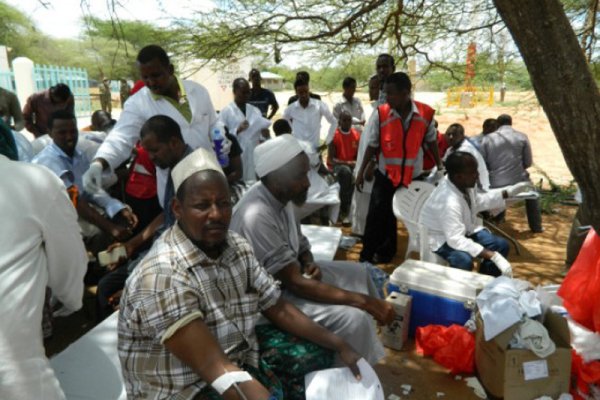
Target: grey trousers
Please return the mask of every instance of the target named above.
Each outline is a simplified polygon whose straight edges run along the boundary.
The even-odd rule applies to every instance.
[[[354,350],[362,356],[371,364],[375,364],[385,356],[385,351],[376,331],[376,323],[371,315],[357,308],[343,305],[335,305],[320,303],[298,297],[284,290],[283,297],[295,305],[311,319],[341,337],[352,346]],[[366,267],[358,263],[338,261],[329,262],[317,261],[322,270],[322,281],[336,287],[347,290],[364,294],[378,298],[377,290]],[[336,366],[343,366],[337,354],[334,362]]]

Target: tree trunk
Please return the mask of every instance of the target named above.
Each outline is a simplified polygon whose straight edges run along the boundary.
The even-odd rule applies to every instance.
[[[494,4],[512,35],[528,69],[536,95],[548,118],[568,166],[583,192],[584,204],[592,218],[592,224],[597,232],[600,232],[600,93],[589,68],[585,57],[560,2],[556,0],[494,0]]]

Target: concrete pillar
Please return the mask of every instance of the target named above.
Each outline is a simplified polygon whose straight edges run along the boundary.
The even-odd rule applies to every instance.
[[[34,79],[34,65],[33,61],[25,57],[18,57],[13,60],[12,64],[15,82],[17,96],[22,107],[24,106],[28,97],[36,91]]]

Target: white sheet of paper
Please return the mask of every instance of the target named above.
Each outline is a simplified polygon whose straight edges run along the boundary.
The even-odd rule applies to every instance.
[[[524,362],[523,365],[524,377],[525,381],[546,378],[549,376],[547,361],[545,360],[535,360],[537,361]]]
[[[306,400],[328,400],[333,399],[356,400],[384,400],[384,395],[382,386],[377,375],[371,366],[362,357],[357,364],[360,370],[362,379],[358,382],[348,367],[322,370],[310,373],[305,376]]]

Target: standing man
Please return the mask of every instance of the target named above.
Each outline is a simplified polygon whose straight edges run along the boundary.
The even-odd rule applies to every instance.
[[[386,53],[381,53],[378,57],[376,61],[376,73],[380,83],[380,89],[379,93],[378,102],[380,105],[386,103],[386,93],[384,85],[386,80],[391,74],[395,72],[395,60],[391,55]]]
[[[27,100],[23,110],[23,115],[25,122],[25,128],[37,138],[48,133],[48,120],[53,111],[64,110],[74,113],[74,98],[69,87],[63,83],[59,83],[46,90],[32,94]]]
[[[343,91],[342,98],[333,106],[333,115],[338,121],[343,110],[349,112],[352,117],[352,126],[360,133],[362,132],[365,122],[365,114],[360,100],[354,96],[357,84],[355,79],[351,77],[347,77],[342,81]]]
[[[112,111],[112,102],[110,82],[109,78],[104,77],[101,85],[99,86],[101,107],[102,111],[108,112],[110,114]]]
[[[527,170],[532,164],[532,152],[530,142],[525,134],[512,128],[512,119],[510,115],[502,114],[497,118],[498,128],[495,132],[484,135],[481,141],[481,151],[489,169],[491,188],[498,188],[522,182],[531,182]],[[541,210],[539,198],[525,200],[528,223],[531,231],[535,233],[543,232],[541,217]]]
[[[231,229],[245,237],[249,241],[260,264],[282,284],[284,296],[311,319],[345,339],[372,365],[384,356],[384,351],[376,333],[372,317],[383,324],[391,323],[395,313],[388,303],[378,298],[377,292],[367,269],[362,264],[347,262],[315,262],[310,245],[295,219],[293,205],[300,206],[306,202],[309,185],[309,158],[295,138],[289,135],[281,135],[258,146],[255,151],[257,173],[261,181],[248,190],[238,204],[233,214]]]
[[[384,86],[388,103],[378,106],[378,112],[373,114],[364,133],[370,141],[356,179],[357,190],[362,190],[365,171],[369,162],[378,157],[378,169],[375,173],[375,178],[363,240],[363,249],[361,253],[361,260],[378,263],[391,261],[397,251],[397,223],[392,207],[393,196],[398,188],[409,186],[413,179],[421,175],[423,163],[423,142],[427,145],[432,152],[438,168],[438,176],[443,174],[443,166],[438,153],[437,132],[433,121],[434,111],[429,105],[411,100],[412,84],[407,74],[400,72],[389,75]]]
[[[124,104],[127,99],[130,95],[131,88],[128,83],[126,79],[122,78],[120,80],[120,101],[122,110],[124,108]]]
[[[351,204],[352,224],[352,233],[359,236],[363,236],[369,208],[371,194],[374,176],[375,162],[371,160],[366,169],[362,191],[354,190]],[[370,106],[371,105],[370,116],[377,111],[379,103],[378,102],[380,90],[380,85],[378,75],[372,75],[368,82]],[[360,137],[355,168],[353,169],[354,179],[356,180],[359,168],[363,161],[366,150],[368,146],[368,140],[363,133]]]
[[[312,145],[314,150],[317,150],[320,146],[321,119],[324,117],[330,125],[325,142],[326,144],[330,143],[333,138],[334,133],[337,126],[337,122],[327,105],[320,100],[311,97],[308,82],[301,79],[296,79],[294,86],[298,100],[290,104],[285,110],[283,116],[290,124],[292,128],[292,135],[299,140],[307,141]]]
[[[67,310],[75,311],[82,307],[83,280],[87,267],[87,256],[80,234],[75,210],[60,179],[44,167],[10,160],[0,151],[0,208],[2,212],[3,229],[0,244],[0,317],[0,353],[2,357],[0,368],[0,398],[20,400],[36,399],[57,400],[65,398],[58,381],[46,357],[42,339],[42,311],[47,286]]]
[[[269,138],[269,133],[268,128],[271,124],[270,120],[263,117],[260,110],[248,102],[250,95],[250,86],[247,80],[243,78],[236,78],[233,83],[233,89],[234,101],[227,105],[219,114],[219,119],[232,135],[236,135],[238,141],[242,149],[241,160],[242,158],[243,181],[248,182],[256,181],[253,155],[254,149],[259,143]]]
[[[24,128],[25,124],[19,101],[16,95],[12,92],[0,87],[0,118],[10,127],[15,131],[20,131]]]
[[[179,124],[185,142],[193,149],[200,147],[212,150],[211,132],[217,120],[216,114],[208,92],[205,87],[191,81],[182,81],[175,75],[174,68],[165,50],[156,45],[150,45],[143,48],[137,55],[137,66],[145,86],[129,98],[117,124],[97,151],[95,158],[84,176],[83,183],[88,191],[93,192],[101,189],[102,171],[109,168],[113,170],[130,157],[133,147],[139,139],[141,127],[150,117],[161,114],[169,116]],[[169,171],[157,167],[157,187],[160,204],[164,206],[164,191]],[[221,151],[229,152],[230,143],[227,139]]]
[[[310,83],[310,76],[308,72],[306,71],[299,71],[296,75],[296,80],[300,80],[305,81],[307,85]],[[298,100],[298,94],[291,96],[288,100],[288,106]],[[309,97],[314,99],[317,100],[321,100],[321,96],[317,94],[310,92],[309,93]]]
[[[263,117],[270,119],[274,116],[279,108],[278,103],[274,94],[271,90],[262,87],[261,84],[262,79],[258,69],[252,69],[249,74],[249,79],[252,84],[252,88],[250,92],[250,96],[248,102],[259,109]],[[268,112],[269,107],[271,107],[271,111]]]

